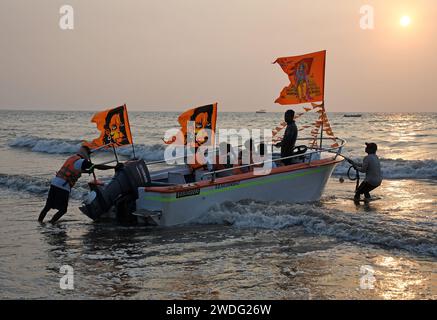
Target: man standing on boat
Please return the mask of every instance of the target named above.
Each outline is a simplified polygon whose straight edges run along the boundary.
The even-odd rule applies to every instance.
[[[119,166],[95,165],[91,163],[90,158],[91,150],[86,146],[82,146],[79,150],[77,154],[72,156],[67,159],[61,169],[57,172],[55,177],[52,179],[47,200],[45,206],[41,212],[38,219],[39,222],[43,222],[46,215],[50,209],[56,209],[59,211],[51,218],[50,223],[54,223],[62,217],[67,211],[70,193],[72,188],[80,177],[82,173],[90,173],[94,168],[102,170],[115,169]]]
[[[377,145],[374,143],[366,143],[366,147],[365,151],[368,155],[363,159],[363,164],[358,164],[349,159],[348,160],[354,167],[357,170],[361,172],[366,174],[365,179],[360,185],[356,191],[354,198],[355,201],[360,201],[360,197],[363,193],[366,201],[371,199],[370,192],[380,186],[382,182],[382,178],[380,161],[376,153],[377,149]]]
[[[295,113],[294,110],[287,110],[284,115],[284,119],[287,124],[287,127],[284,134],[282,141],[276,144],[276,147],[281,147],[281,158],[288,157],[293,155],[293,150],[294,150],[298,134],[298,129],[294,120]],[[281,161],[286,165],[291,164],[293,159],[286,159]]]

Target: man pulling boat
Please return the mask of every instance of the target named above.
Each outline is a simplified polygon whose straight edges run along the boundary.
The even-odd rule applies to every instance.
[[[365,151],[368,155],[364,158],[362,164],[357,163],[350,159],[346,159],[358,171],[366,174],[365,179],[358,187],[355,194],[354,199],[355,201],[359,201],[362,194],[365,196],[365,200],[369,201],[371,198],[370,192],[377,188],[381,185],[382,181],[381,167],[379,158],[376,154],[378,148],[375,143],[366,143]]]

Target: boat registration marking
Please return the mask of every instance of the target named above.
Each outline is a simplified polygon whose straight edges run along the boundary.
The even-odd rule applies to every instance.
[[[176,194],[176,198],[180,198],[192,196],[199,195],[200,193],[200,188],[195,188],[197,189],[193,189],[182,191],[178,191]]]
[[[220,184],[219,184],[215,186],[215,189],[219,189],[235,186],[240,184],[240,181],[237,181],[228,183]]]

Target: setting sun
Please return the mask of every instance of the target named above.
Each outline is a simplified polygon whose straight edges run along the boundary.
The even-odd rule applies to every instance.
[[[403,16],[400,21],[401,26],[406,27],[410,25],[411,23],[411,18],[408,16]]]

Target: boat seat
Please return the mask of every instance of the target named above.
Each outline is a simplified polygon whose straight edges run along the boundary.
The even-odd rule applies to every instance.
[[[169,183],[178,184],[186,184],[186,182],[185,178],[183,174],[178,172],[169,172],[168,175],[168,181]]]

